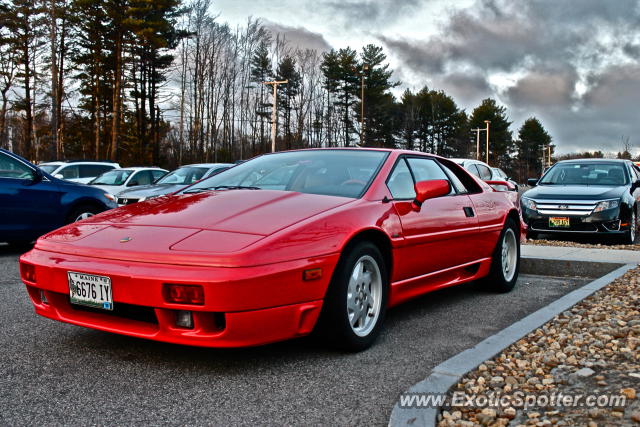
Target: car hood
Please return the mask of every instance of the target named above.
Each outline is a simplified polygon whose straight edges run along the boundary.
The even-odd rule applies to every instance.
[[[570,186],[540,185],[529,190],[522,195],[525,197],[540,200],[546,199],[551,200],[600,200],[617,198],[621,197],[628,188],[625,186]]]
[[[124,190],[117,194],[118,197],[127,198],[140,198],[155,197],[173,193],[187,186],[187,184],[152,184],[148,185],[141,186],[131,189]]]
[[[227,191],[180,195],[167,198],[154,199],[112,210],[55,231],[38,240],[36,248],[48,251],[111,259],[177,264],[223,266],[244,266],[251,265],[250,255],[244,249],[277,232],[314,216],[355,201],[348,198],[266,190],[232,190]]]

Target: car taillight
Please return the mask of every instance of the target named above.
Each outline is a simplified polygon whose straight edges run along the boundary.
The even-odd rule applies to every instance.
[[[20,265],[20,270],[21,276],[23,280],[32,283],[36,283],[36,276],[35,267],[34,265],[21,262]]]
[[[170,303],[183,304],[189,304],[200,305],[204,304],[204,291],[202,286],[198,285],[165,284],[163,290],[164,300]]]

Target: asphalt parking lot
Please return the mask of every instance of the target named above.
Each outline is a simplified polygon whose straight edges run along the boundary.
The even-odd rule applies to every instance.
[[[225,424],[366,424],[386,425],[393,406],[400,393],[424,378],[432,367],[574,289],[588,280],[523,275],[513,293],[498,295],[484,292],[473,284],[436,292],[399,307],[390,312],[382,335],[374,347],[360,354],[347,354],[331,351],[305,339],[256,348],[229,350],[190,348],[134,339],[81,328],[38,317],[34,313],[18,274],[17,255],[0,245],[0,425],[53,424]]]

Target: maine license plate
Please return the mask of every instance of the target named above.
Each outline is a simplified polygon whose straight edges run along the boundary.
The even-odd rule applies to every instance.
[[[549,219],[549,226],[551,227],[562,228],[566,228],[570,227],[570,221],[568,217],[552,217],[550,218]]]
[[[113,310],[112,290],[111,285],[111,278],[104,276],[100,276],[74,272],[68,272],[68,280],[70,296],[70,303],[108,310]]]

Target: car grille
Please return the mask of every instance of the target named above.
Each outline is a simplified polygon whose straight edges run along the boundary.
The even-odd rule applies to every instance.
[[[597,202],[587,201],[575,201],[539,200],[534,200],[537,206],[537,210],[540,214],[547,215],[574,216],[587,216],[592,213],[596,206]]]
[[[71,304],[72,308],[79,311],[83,311],[105,315],[109,315],[147,323],[158,324],[158,321],[153,308],[149,307],[114,302],[113,306],[113,310],[106,310],[79,305]]]
[[[597,232],[598,228],[595,224],[582,221],[578,219],[570,218],[570,227],[566,228],[550,227],[548,219],[541,220],[537,220],[533,221],[530,225],[531,229],[538,231],[553,231],[560,232],[564,231],[575,232]]]
[[[137,198],[117,198],[117,204],[122,206],[125,205],[132,204],[137,202],[140,200]]]

